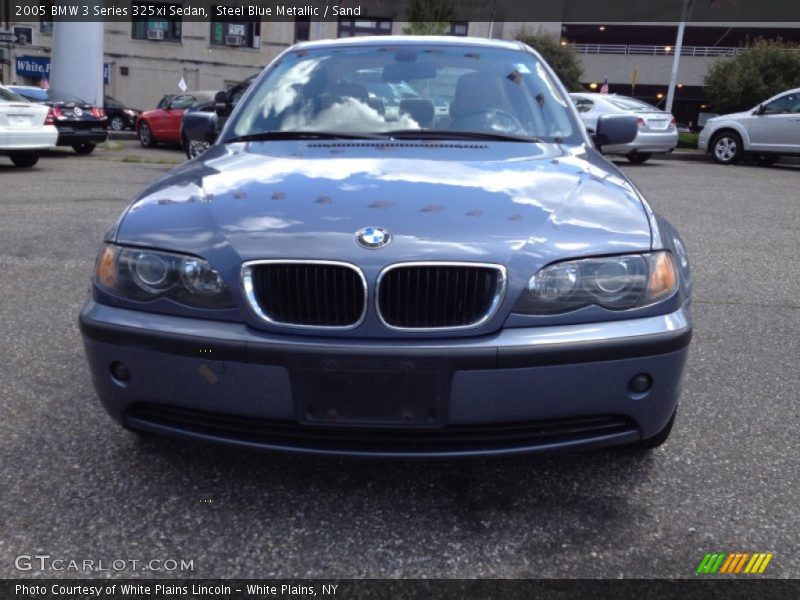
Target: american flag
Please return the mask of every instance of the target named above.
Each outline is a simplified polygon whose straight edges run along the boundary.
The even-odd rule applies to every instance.
[[[606,76],[604,81],[600,89],[600,94],[608,94],[609,92],[608,78]]]

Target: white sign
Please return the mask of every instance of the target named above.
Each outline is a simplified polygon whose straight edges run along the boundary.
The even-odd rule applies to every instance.
[[[188,87],[183,77],[182,77],[178,83],[178,87],[181,91],[185,93],[187,91]]]

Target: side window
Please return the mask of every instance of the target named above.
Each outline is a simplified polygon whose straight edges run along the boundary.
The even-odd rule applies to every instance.
[[[769,103],[764,106],[764,114],[783,114],[797,112],[800,104],[800,95],[794,93],[783,96]]]
[[[188,95],[181,95],[174,98],[171,103],[169,108],[176,109],[185,109],[190,107],[195,101],[195,97]]]

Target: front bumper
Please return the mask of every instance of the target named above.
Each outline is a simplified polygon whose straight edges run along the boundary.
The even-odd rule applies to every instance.
[[[110,415],[124,425],[163,434],[243,446],[321,454],[385,456],[455,456],[501,454],[621,444],[653,436],[665,426],[676,409],[691,332],[688,307],[667,315],[606,323],[503,330],[491,336],[427,341],[390,340],[314,339],[270,335],[250,329],[243,324],[191,319],[115,308],[89,301],[80,316],[80,325],[96,391]],[[447,382],[444,418],[433,427],[383,427],[303,424],[292,392],[309,372],[367,369],[378,363],[409,371],[437,371]],[[653,383],[649,391],[640,395],[629,391],[628,382],[639,373],[649,374]],[[131,372],[130,380],[122,383],[111,376],[111,363],[123,362]]]

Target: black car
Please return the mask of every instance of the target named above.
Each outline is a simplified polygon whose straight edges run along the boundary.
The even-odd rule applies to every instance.
[[[55,125],[59,132],[57,146],[71,146],[77,154],[88,154],[92,152],[98,143],[104,142],[107,138],[107,118],[104,108],[94,106],[86,101],[70,95],[36,87],[24,86],[9,86],[7,88],[33,102],[49,106],[53,115]]]
[[[188,158],[193,158],[205,152],[216,139],[227,119],[227,115],[238,102],[255,78],[252,77],[246,80],[218,93],[214,102],[203,103],[189,109],[183,115],[181,125],[181,140],[182,146]],[[218,103],[224,107],[221,111],[224,116],[219,116],[216,109]]]
[[[108,122],[108,127],[114,131],[131,130],[135,130],[136,120],[141,111],[129,108],[119,101],[107,95],[104,98],[104,106]]]

